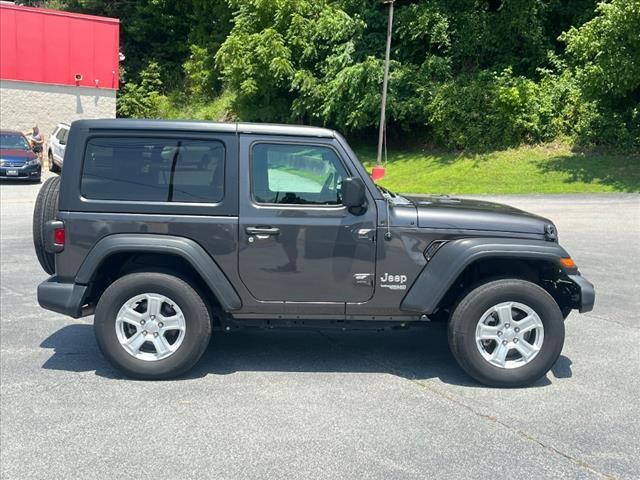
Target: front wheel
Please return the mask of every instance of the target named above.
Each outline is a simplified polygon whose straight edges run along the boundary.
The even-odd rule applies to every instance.
[[[115,366],[131,377],[149,379],[162,379],[175,377],[184,373],[195,365],[206,349],[211,335],[211,321],[207,307],[197,292],[186,282],[172,275],[150,272],[130,274],[120,278],[108,287],[101,297],[96,308],[94,325],[98,344],[105,357]]]
[[[484,384],[497,387],[519,387],[531,384],[546,374],[559,357],[564,343],[564,328],[563,315],[553,297],[538,285],[520,279],[505,279],[486,283],[469,292],[457,305],[450,320],[449,331],[449,344],[454,356],[462,368],[472,377]]]
[[[51,172],[56,173],[60,173],[60,168],[55,164],[52,152],[50,151],[49,150],[48,157],[48,167]]]

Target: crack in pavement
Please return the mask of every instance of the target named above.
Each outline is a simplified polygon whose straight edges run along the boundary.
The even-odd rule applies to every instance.
[[[381,367],[389,373],[405,379],[421,388],[430,392],[451,403],[463,408],[479,418],[490,421],[507,429],[524,439],[538,445],[548,452],[559,456],[579,467],[605,479],[612,480],[618,480],[619,477],[599,471],[596,467],[581,459],[560,450],[552,445],[548,445],[530,433],[515,427],[495,416],[484,413],[449,393],[445,393],[438,388],[433,380],[422,381],[417,379],[415,373],[410,371],[404,372],[387,362],[381,361],[368,355],[362,355],[352,354],[360,357]],[[340,341],[335,339],[322,331],[317,331],[318,334],[325,338],[336,347],[343,347]]]
[[[618,321],[605,318],[595,315],[591,313],[585,313],[581,315],[583,315],[587,317],[601,321],[602,321],[615,324],[632,330],[640,330],[640,327],[635,327],[631,325],[627,325],[623,323]]]
[[[568,460],[580,468],[585,469],[603,478],[614,480],[618,477],[599,471],[595,467],[587,462],[562,451],[552,445],[548,445],[531,434],[515,427],[495,416],[483,413],[477,410],[472,406],[467,404],[451,395],[438,390],[432,380],[424,382],[413,378],[409,378],[393,367],[389,366],[392,371],[396,370],[400,376],[421,387],[467,410],[477,416],[497,424],[515,433],[522,438],[535,443],[547,451],[558,455]]]

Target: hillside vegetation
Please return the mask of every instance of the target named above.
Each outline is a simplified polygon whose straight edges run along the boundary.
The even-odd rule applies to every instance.
[[[640,148],[640,0],[414,0],[397,0],[393,31],[388,110],[388,134],[393,137],[419,134],[422,142],[446,148],[482,151],[560,140],[575,145],[605,145],[619,149]],[[102,0],[36,0],[29,3],[120,18],[124,85],[119,100],[119,115],[135,117],[180,116],[186,114],[200,118],[302,123],[331,126],[349,135],[374,130],[378,122],[388,6],[377,0],[141,0],[135,2]]]

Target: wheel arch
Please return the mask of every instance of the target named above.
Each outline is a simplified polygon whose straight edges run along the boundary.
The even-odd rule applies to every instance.
[[[431,315],[445,304],[454,300],[478,282],[479,277],[484,280],[508,277],[521,278],[539,283],[540,271],[549,271],[550,275],[563,273],[559,259],[570,255],[555,242],[521,239],[485,238],[473,238],[450,241],[441,248],[426,265],[401,302],[401,310]],[[479,272],[483,275],[470,275],[470,272]]]
[[[99,296],[101,288],[96,282],[106,272],[124,274],[143,271],[152,271],[179,274],[186,274],[193,279],[199,288],[206,288],[209,294],[215,298],[224,311],[238,310],[242,305],[240,298],[230,282],[215,262],[198,243],[188,238],[166,235],[144,234],[114,234],[101,239],[87,255],[76,275],[75,283],[93,286],[92,296]]]

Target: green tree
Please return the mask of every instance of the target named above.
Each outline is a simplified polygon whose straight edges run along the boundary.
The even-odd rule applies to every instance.
[[[591,101],[591,116],[582,120],[579,132],[584,139],[592,143],[633,143],[640,147],[640,0],[611,0],[613,1],[598,3],[596,16],[578,28],[573,27],[561,37],[567,44],[567,56],[587,101]]]
[[[117,112],[119,116],[136,118],[152,118],[156,116],[162,102],[166,99],[161,92],[162,88],[161,71],[159,64],[152,60],[140,74],[140,82],[136,83],[130,82],[125,85],[120,96],[118,97],[117,108]]]
[[[231,3],[237,10],[234,27],[216,55],[217,64],[226,83],[237,94],[237,107],[241,116],[248,119],[285,121],[308,119],[320,117],[324,119],[332,113],[323,104],[325,81],[353,64],[354,45],[363,28],[362,22],[325,1],[297,0],[251,0]]]
[[[193,97],[196,101],[213,97],[213,76],[211,56],[206,48],[193,44],[190,47],[190,55],[184,63],[183,68],[185,76],[184,80],[186,93]]]
[[[561,37],[567,44],[567,54],[575,68],[579,80],[588,94],[600,97],[608,95],[616,97],[625,97],[640,90],[640,0],[614,0],[598,4],[596,17],[578,28],[573,27]]]

